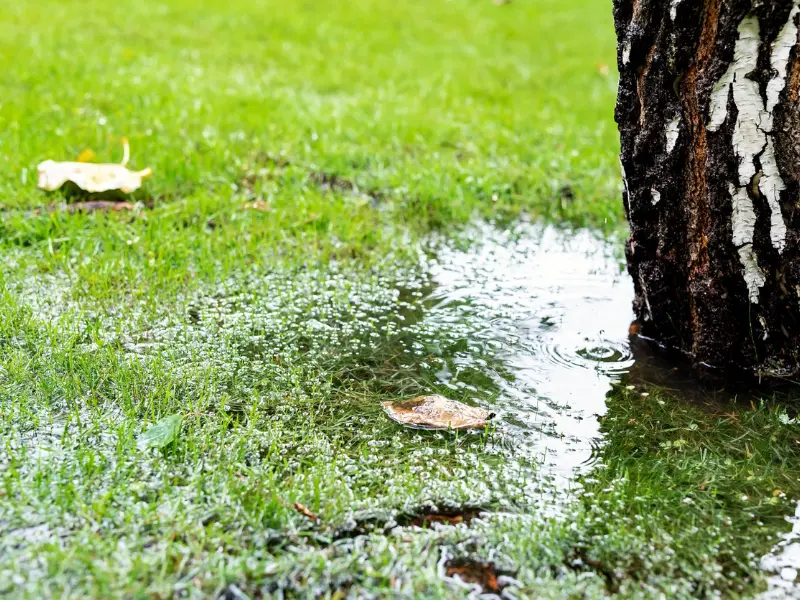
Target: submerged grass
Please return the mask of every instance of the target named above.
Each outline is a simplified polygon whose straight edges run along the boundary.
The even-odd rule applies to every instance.
[[[454,597],[475,591],[447,573],[469,574],[472,560],[498,593],[520,597],[645,597],[750,596],[765,585],[758,559],[774,545],[799,497],[798,439],[791,397],[705,408],[657,389],[611,389],[595,459],[565,491],[524,442],[527,435],[550,438],[510,411],[493,428],[464,435],[408,431],[384,418],[380,401],[435,391],[466,402],[502,407],[519,371],[505,359],[517,318],[513,285],[486,284],[499,303],[471,303],[468,296],[434,297],[437,256],[451,261],[458,231],[477,217],[504,224],[534,216],[616,232],[621,227],[613,106],[616,82],[610,8],[603,2],[350,2],[283,4],[237,0],[91,3],[11,3],[0,26],[0,48],[9,59],[0,77],[0,153],[6,166],[0,177],[0,594],[16,597]],[[70,198],[35,191],[35,166],[43,158],[73,159],[86,147],[112,161],[123,135],[131,139],[134,165],[155,169],[131,212],[82,214],[58,210]],[[179,438],[159,450],[136,443],[149,426],[172,413],[183,416]],[[534,315],[541,330],[558,329],[560,317],[548,309]],[[570,413],[568,398],[544,399]]]

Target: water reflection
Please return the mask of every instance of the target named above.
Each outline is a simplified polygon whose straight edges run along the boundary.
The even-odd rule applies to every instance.
[[[512,232],[501,231],[485,226],[473,233],[476,241],[465,250],[451,247],[441,250],[432,275],[437,286],[428,299],[430,308],[425,320],[430,325],[458,322],[470,322],[469,343],[479,342],[491,349],[499,368],[492,368],[474,353],[455,353],[438,374],[440,381],[455,390],[465,387],[460,374],[476,368],[482,369],[501,392],[494,402],[506,425],[519,440],[525,452],[541,461],[545,473],[566,484],[590,462],[599,434],[598,416],[605,414],[605,397],[611,387],[634,364],[626,335],[631,321],[632,285],[622,268],[617,247],[589,232],[564,232],[552,227],[527,226]]]

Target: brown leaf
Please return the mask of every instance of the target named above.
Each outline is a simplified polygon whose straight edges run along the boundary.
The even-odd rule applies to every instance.
[[[494,417],[493,413],[452,400],[440,395],[429,395],[401,401],[392,401],[382,402],[388,417],[397,422],[414,428],[429,429],[450,429],[459,430],[483,428],[488,420]]]

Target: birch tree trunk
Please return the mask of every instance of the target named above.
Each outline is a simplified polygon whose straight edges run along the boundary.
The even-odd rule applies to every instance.
[[[635,308],[642,335],[689,354],[696,364],[785,377],[800,373],[800,210],[800,95],[799,0],[614,0],[620,82],[616,117],[621,136],[621,162],[625,183],[624,202],[630,228],[626,257],[635,286]]]

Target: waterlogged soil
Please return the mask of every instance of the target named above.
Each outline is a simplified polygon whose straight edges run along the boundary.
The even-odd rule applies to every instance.
[[[506,229],[480,223],[460,237],[437,236],[368,270],[346,262],[241,269],[212,284],[192,285],[171,298],[149,303],[125,297],[106,304],[79,296],[75,279],[64,274],[6,277],[5,315],[16,315],[1,331],[0,402],[5,451],[0,455],[0,593],[15,595],[131,595],[253,597],[264,595],[369,596],[387,593],[441,597],[488,593],[509,597],[748,595],[767,588],[773,596],[797,594],[797,532],[792,533],[794,463],[781,463],[775,474],[714,472],[713,461],[733,470],[740,450],[748,460],[772,460],[738,433],[754,395],[742,409],[724,403],[727,438],[715,444],[711,425],[723,412],[720,398],[685,380],[691,399],[664,389],[666,366],[629,341],[632,289],[618,246],[591,233],[529,224]],[[380,402],[436,393],[497,413],[482,431],[456,433],[411,431],[386,419]],[[787,461],[794,456],[793,416],[777,410],[750,427]],[[153,422],[175,412],[184,416],[180,438],[163,451],[139,448],[135,440]],[[671,477],[668,494],[647,488],[650,470]],[[724,491],[717,477],[733,482]]]

